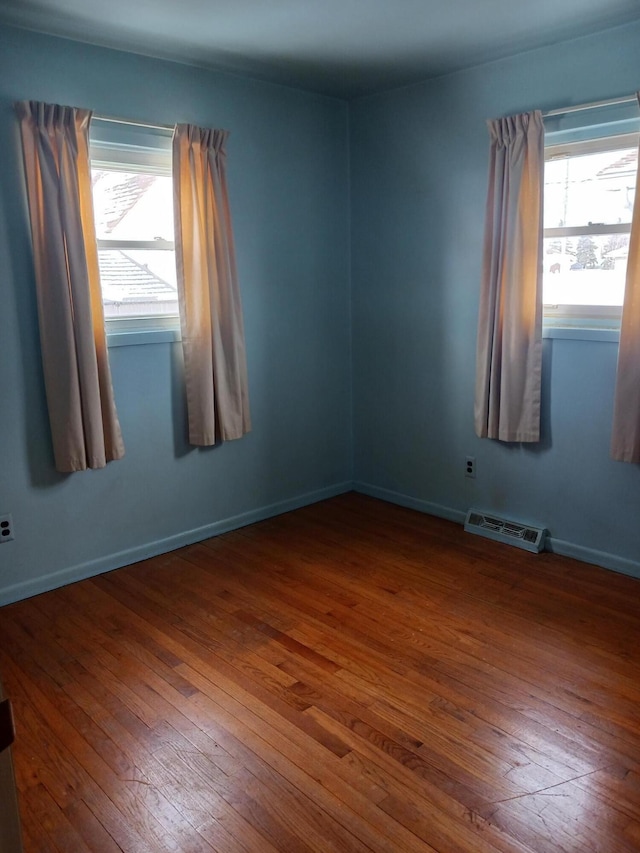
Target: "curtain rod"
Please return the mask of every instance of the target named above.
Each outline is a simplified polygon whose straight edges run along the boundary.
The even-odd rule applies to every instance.
[[[638,100],[635,94],[627,96],[594,102],[578,105],[568,106],[568,107],[549,110],[542,113],[544,117],[567,114],[586,110],[634,102]]]
[[[154,124],[153,123],[103,115],[99,114],[94,114],[93,118],[97,120],[112,123],[148,128],[154,130],[159,130],[173,132],[176,126],[172,125]]]

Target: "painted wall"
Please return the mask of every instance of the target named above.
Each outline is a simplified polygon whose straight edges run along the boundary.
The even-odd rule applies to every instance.
[[[617,344],[581,340],[546,340],[544,351],[544,438],[539,446],[506,445],[476,438],[473,428],[475,349],[488,153],[485,119],[537,108],[542,110],[627,95],[640,88],[640,25],[630,25],[598,35],[557,45],[386,94],[359,100],[351,108],[354,405],[355,481],[363,491],[460,520],[471,506],[549,528],[554,549],[640,576],[640,467],[610,460],[609,449]],[[477,458],[477,479],[464,478],[465,456]]]
[[[0,28],[0,493],[0,515],[12,512],[16,539],[0,545],[0,604],[99,571],[346,489],[351,480],[351,416],[347,106],[341,102],[267,84],[7,28]],[[126,445],[126,458],[99,471],[63,476],[53,470],[40,362],[31,254],[17,127],[12,104],[21,98],[91,107],[96,113],[166,124],[185,121],[229,129],[229,182],[245,320],[253,431],[247,438],[203,451],[186,444],[180,349],[174,342],[110,349],[115,396]]]
[[[554,549],[640,576],[640,469],[608,459],[616,344],[578,340],[545,340],[543,441],[539,447],[507,446],[475,438],[472,419],[476,327],[487,161],[486,118],[538,107],[543,109],[628,94],[640,86],[640,26],[634,25],[506,60],[416,86],[347,104],[268,84],[0,27],[0,514],[12,512],[17,539],[0,546],[0,604],[347,489],[353,481],[363,491],[459,520],[471,505],[549,527]],[[127,448],[127,458],[100,471],[64,476],[53,471],[40,363],[31,255],[13,101],[32,99],[88,106],[100,113],[159,123],[187,121],[230,129],[229,179],[245,317],[254,430],[247,438],[205,451],[186,445],[179,344],[164,343],[110,349],[116,399]],[[477,480],[464,478],[465,456],[477,458]]]

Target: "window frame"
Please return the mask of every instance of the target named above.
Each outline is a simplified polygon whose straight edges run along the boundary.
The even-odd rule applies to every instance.
[[[601,306],[593,304],[557,304],[543,302],[543,327],[547,330],[555,329],[559,330],[566,329],[574,332],[579,329],[597,332],[619,332],[622,315],[622,306]],[[640,143],[640,130],[630,130],[625,132],[611,135],[600,135],[589,138],[553,143],[545,143],[544,159],[545,163],[565,158],[638,147]],[[543,223],[543,239],[554,238],[592,236],[604,236],[612,234],[631,234],[631,223],[600,224],[589,222],[581,225],[545,228]]]

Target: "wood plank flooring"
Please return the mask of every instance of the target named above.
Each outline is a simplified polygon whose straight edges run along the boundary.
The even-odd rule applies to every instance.
[[[640,850],[640,581],[549,554],[535,556],[464,533],[461,527],[352,493],[0,609],[0,668],[16,717],[15,763],[26,853],[140,853],[168,851],[183,853],[364,853],[625,853]]]

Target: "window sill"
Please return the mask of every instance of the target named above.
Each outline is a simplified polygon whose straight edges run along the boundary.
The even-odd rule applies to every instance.
[[[620,335],[619,329],[586,328],[574,327],[545,326],[542,333],[543,338],[592,341],[603,342],[618,343]]]
[[[163,343],[172,343],[181,340],[180,330],[176,328],[167,328],[165,329],[150,329],[130,331],[115,330],[110,332],[107,328],[107,345],[109,348],[125,346],[133,346]]]

